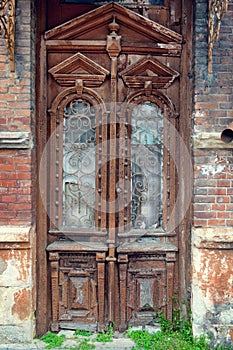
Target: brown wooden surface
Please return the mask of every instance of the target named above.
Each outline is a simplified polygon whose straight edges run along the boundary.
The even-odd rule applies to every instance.
[[[129,178],[130,174],[130,136],[129,117],[124,109],[117,113],[116,103],[138,103],[149,100],[156,104],[164,111],[164,115],[175,128],[180,131],[186,145],[189,145],[189,132],[191,113],[189,106],[191,98],[189,76],[191,64],[191,25],[190,14],[192,3],[167,1],[165,8],[153,6],[146,11],[149,18],[136,15],[147,10],[133,7],[129,10],[117,4],[108,3],[101,8],[91,5],[65,5],[56,0],[51,0],[46,10],[45,2],[38,2],[39,31],[38,36],[45,33],[45,45],[38,39],[38,51],[41,59],[38,63],[38,107],[38,160],[42,155],[47,138],[47,130],[54,131],[57,125],[62,124],[64,106],[74,98],[87,99],[100,106],[96,130],[97,146],[96,162],[99,166],[96,175],[96,200],[94,241],[98,242],[98,229],[101,244],[85,246],[78,242],[60,243],[59,238],[64,232],[62,227],[62,191],[56,196],[56,187],[62,187],[62,129],[60,129],[59,142],[52,147],[59,150],[48,159],[48,201],[50,205],[50,216],[54,219],[50,224],[51,236],[48,231],[46,211],[38,195],[38,232],[37,236],[38,268],[38,286],[37,327],[39,335],[47,330],[51,309],[52,329],[71,328],[102,329],[112,321],[121,330],[127,329],[128,324],[135,325],[151,323],[155,306],[164,310],[168,317],[172,319],[172,305],[171,298],[179,287],[183,298],[189,285],[189,233],[190,217],[188,213],[179,228],[173,232],[155,231],[142,232],[148,239],[136,242],[130,226],[129,205],[118,211],[125,199],[129,202],[130,194]],[[164,137],[167,147],[164,152],[164,193],[163,222],[165,229],[175,203],[178,190],[176,165],[168,149],[177,147],[176,134],[167,126],[164,130]],[[116,185],[119,181],[123,190],[117,203]],[[84,298],[83,304],[75,302],[81,292]],[[48,270],[46,254],[50,254],[50,271]],[[78,240],[80,229],[77,227],[77,235],[72,236]],[[185,35],[186,44],[182,45],[182,35]],[[53,241],[52,246],[47,246],[50,253],[46,253],[46,246]],[[47,19],[47,24],[41,19],[44,14]],[[92,230],[87,235],[92,241]],[[51,283],[52,299],[48,290]],[[124,140],[120,145],[118,140],[119,136]],[[108,150],[113,157],[109,162]],[[60,25],[67,20],[71,20],[68,24]],[[54,172],[49,170],[56,163]],[[145,70],[150,70],[150,75],[145,74]],[[181,158],[181,167],[186,167]],[[181,34],[181,21],[184,29]],[[100,234],[106,231],[107,237]]]

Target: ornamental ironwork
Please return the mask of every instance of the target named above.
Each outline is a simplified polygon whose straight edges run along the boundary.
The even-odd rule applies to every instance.
[[[221,22],[228,8],[228,0],[209,0],[209,4],[208,23],[208,73],[212,75],[212,61],[213,49],[214,41],[217,41],[219,37],[220,29]]]
[[[63,225],[67,227],[78,227],[93,228],[95,225],[94,209],[95,195],[95,142],[96,138],[95,133],[95,111],[93,106],[87,101],[80,99],[74,99],[65,107],[63,127],[64,132],[63,137]]]
[[[163,169],[163,148],[162,144],[163,140],[163,111],[156,105],[148,100],[135,106],[132,112],[132,117],[131,121],[132,125],[131,144],[131,224],[133,228],[138,228],[142,229],[147,228],[156,228],[161,226],[162,210],[162,191],[163,183],[162,179]]]

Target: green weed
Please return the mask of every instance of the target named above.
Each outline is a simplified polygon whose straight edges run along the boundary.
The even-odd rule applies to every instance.
[[[205,350],[209,349],[209,343],[208,339],[204,335],[198,338],[193,336],[192,330],[191,315],[187,318],[181,315],[181,307],[174,307],[173,310],[173,321],[172,321],[165,317],[163,311],[159,311],[155,312],[155,321],[160,324],[161,331],[159,331],[155,334],[152,335],[145,331],[132,331],[128,334],[136,344],[136,348],[134,349],[153,350]],[[173,303],[178,305],[178,298],[173,296]]]
[[[112,338],[114,333],[114,329],[112,325],[107,327],[106,326],[106,331],[98,334],[94,340],[92,341],[101,342],[112,342],[113,340]]]
[[[74,334],[76,335],[87,336],[87,337],[92,335],[93,333],[92,332],[83,330],[77,329]]]
[[[63,343],[65,339],[65,335],[61,335],[59,336],[55,333],[49,332],[40,338],[40,339],[47,344],[45,347],[47,349],[51,349],[55,347],[60,347]]]
[[[162,311],[158,311],[156,314],[155,319],[160,325],[161,331],[159,331],[155,334],[151,334],[145,331],[139,330],[134,331],[130,330],[128,332],[128,336],[136,343],[136,347],[131,350],[140,350],[138,349],[147,350],[207,350],[233,350],[232,347],[223,346],[219,346],[211,347],[210,340],[204,334],[199,337],[194,337],[192,330],[191,313],[189,309],[189,316],[190,317],[186,318],[181,315],[181,308],[173,308],[173,321],[171,321],[165,317]]]

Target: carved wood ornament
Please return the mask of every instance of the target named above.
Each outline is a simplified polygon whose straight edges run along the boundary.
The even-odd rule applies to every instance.
[[[214,41],[217,41],[219,37],[221,22],[228,8],[228,0],[209,0],[209,4],[208,23],[208,73],[212,75],[212,61],[213,49]]]
[[[15,0],[1,0],[0,3],[0,35],[2,35],[6,41],[7,50],[8,50],[10,57],[10,68],[11,72],[14,72],[15,68],[14,58],[15,52]]]

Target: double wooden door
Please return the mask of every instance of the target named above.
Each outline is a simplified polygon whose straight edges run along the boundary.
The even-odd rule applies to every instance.
[[[129,325],[154,324],[155,309],[163,310],[167,317],[172,318],[172,296],[180,287],[179,255],[180,245],[179,229],[182,219],[177,213],[177,201],[179,196],[180,158],[180,80],[182,45],[182,36],[167,27],[117,3],[108,3],[45,32],[43,50],[44,54],[43,67],[47,77],[42,85],[46,87],[45,103],[47,114],[46,121],[48,136],[44,148],[40,169],[44,205],[48,218],[46,246],[49,262],[48,276],[51,293],[51,329],[56,331],[60,328],[100,330],[110,323],[114,323],[116,329],[124,330]]]

